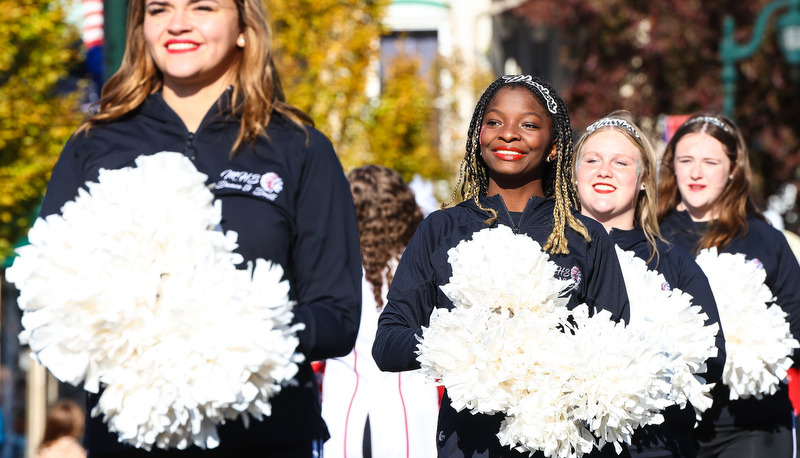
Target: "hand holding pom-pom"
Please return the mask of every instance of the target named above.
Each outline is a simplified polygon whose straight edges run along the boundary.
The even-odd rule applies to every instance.
[[[766,272],[757,260],[747,260],[743,254],[718,253],[716,247],[700,251],[696,261],[706,274],[717,302],[720,318],[725,334],[727,356],[723,373],[723,381],[730,389],[730,400],[752,397],[759,399],[776,392],[779,384],[786,376],[787,371],[792,365],[791,354],[800,344],[792,335],[786,319],[787,315],[774,301],[774,297],[765,282]]]
[[[503,413],[505,417],[498,435],[500,443],[522,452],[542,451],[548,457],[575,458],[591,451],[599,439],[599,446],[611,441],[619,449],[620,443],[628,441],[635,427],[659,420],[659,411],[672,403],[665,353],[661,343],[612,320],[607,311],[590,316],[588,307],[583,305],[570,312],[562,295],[572,284],[553,278],[556,266],[538,244],[525,235],[516,235],[506,226],[476,232],[471,240],[462,242],[447,253],[453,272],[449,282],[441,288],[454,304],[452,310],[436,309],[418,344],[418,359],[425,374],[444,385],[455,410],[469,409],[473,413]]]
[[[91,415],[102,417],[121,440],[144,449],[197,446],[211,449],[219,444],[216,425],[241,416],[246,423],[249,416],[258,419],[271,413],[270,399],[296,374],[303,355],[295,353],[298,342],[295,334],[303,325],[290,325],[293,316],[288,281],[281,281],[283,268],[260,259],[243,271],[235,268],[243,260],[236,252],[236,233],[218,231],[222,208],[205,185],[205,178],[183,154],[164,152],[137,158],[137,168],[101,170],[98,183],[87,183],[88,191],[81,189],[78,197],[64,206],[61,214],[37,220],[29,234],[30,245],[22,248],[7,276],[21,291],[19,303],[24,312],[21,342],[29,344],[39,360],[60,380],[103,394]]]

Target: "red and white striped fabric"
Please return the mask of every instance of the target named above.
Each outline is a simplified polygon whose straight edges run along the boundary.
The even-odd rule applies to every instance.
[[[103,0],[82,0],[83,21],[82,34],[82,38],[85,48],[90,49],[104,44],[104,33],[103,28],[104,24],[103,7]]]

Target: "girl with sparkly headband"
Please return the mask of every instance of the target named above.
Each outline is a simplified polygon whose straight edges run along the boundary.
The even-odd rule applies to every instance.
[[[650,142],[626,110],[614,112],[590,125],[576,144],[575,179],[581,203],[581,213],[600,222],[609,233],[612,239],[622,250],[632,252],[647,263],[648,268],[663,275],[667,282],[661,289],[676,289],[691,294],[694,304],[700,305],[708,317],[706,325],[719,324],[719,318],[714,297],[706,277],[691,255],[680,248],[668,245],[661,237],[656,216],[656,157]],[[691,434],[695,421],[694,409],[688,404],[683,410],[674,404],[663,412],[665,419],[661,425],[649,425],[637,430],[628,449],[632,456],[663,457],[688,457],[696,454]],[[716,337],[717,357],[707,360],[707,370],[703,375],[707,383],[716,383],[720,379],[725,359],[723,334],[719,332]]]
[[[800,289],[796,280],[800,277],[800,268],[784,236],[765,221],[750,199],[752,176],[745,142],[737,126],[725,116],[703,113],[694,115],[678,129],[667,145],[660,167],[658,215],[663,236],[670,242],[697,256],[700,264],[703,249],[717,249],[721,256],[728,254],[742,255],[766,275],[764,282],[775,298],[775,303],[787,314],[786,321],[793,337],[800,336]],[[773,394],[737,398],[735,386],[719,383],[713,391],[714,404],[694,431],[699,457],[792,457],[794,450],[792,428],[792,408],[785,385],[780,383]],[[732,342],[744,340],[754,323],[728,319],[719,289],[714,289],[726,336],[728,359],[735,358]],[[710,280],[713,270],[704,268]]]
[[[628,305],[621,273],[611,240],[598,223],[579,214],[577,195],[571,181],[572,132],[565,104],[551,86],[537,78],[525,75],[508,75],[498,79],[488,87],[478,101],[468,130],[465,155],[461,165],[456,194],[464,200],[460,204],[431,213],[422,223],[406,249],[388,294],[388,303],[380,318],[372,356],[384,371],[404,371],[420,368],[415,352],[423,326],[428,326],[431,314],[437,308],[453,309],[453,304],[440,289],[451,278],[452,268],[448,261],[448,251],[483,229],[503,225],[538,242],[557,266],[556,277],[573,280],[572,288],[564,292],[569,297],[568,308],[584,303],[596,309],[607,309],[615,321],[628,320]],[[520,457],[529,455],[502,446],[497,436],[504,415],[473,414],[465,410],[456,413],[445,391],[439,414],[437,445],[440,457]],[[475,270],[487,268],[476,264]]]

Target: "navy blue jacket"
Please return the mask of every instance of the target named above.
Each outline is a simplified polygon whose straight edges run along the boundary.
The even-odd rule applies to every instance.
[[[447,252],[461,241],[471,239],[472,234],[487,227],[485,221],[490,215],[468,200],[448,209],[431,213],[421,224],[402,256],[387,297],[387,305],[380,317],[372,356],[383,371],[401,371],[420,368],[415,351],[423,326],[427,326],[434,307],[453,308],[452,304],[439,287],[447,283],[452,274]],[[563,278],[582,278],[571,294],[568,306],[572,308],[584,302],[595,309],[608,309],[616,321],[629,319],[628,299],[613,243],[603,228],[594,220],[576,215],[588,228],[593,241],[587,244],[579,234],[567,228],[569,255],[551,255],[551,260],[560,267],[556,275]],[[493,457],[528,456],[500,446],[497,436],[503,415],[473,415],[466,410],[456,413],[445,394],[440,408],[437,443],[440,457]],[[501,196],[481,197],[481,204],[498,212],[497,224],[509,226],[517,233],[526,234],[543,246],[552,231],[554,200],[531,196],[517,224],[513,222]],[[613,452],[613,445],[604,449]]]
[[[328,437],[327,429],[321,417],[317,387],[309,361],[346,355],[353,348],[359,324],[361,297],[361,261],[356,217],[350,189],[341,166],[329,140],[314,128],[308,127],[308,134],[276,113],[267,127],[268,137],[244,145],[234,158],[229,155],[240,125],[230,114],[228,91],[209,111],[196,132],[190,133],[176,113],[167,105],[159,93],[152,94],[141,106],[121,119],[75,135],[67,143],[53,172],[42,207],[41,216],[60,212],[64,203],[75,198],[78,190],[87,181],[97,181],[99,168],[116,169],[133,165],[136,157],[164,151],[183,152],[204,173],[215,197],[222,202],[222,229],[238,232],[238,252],[248,261],[261,258],[280,263],[291,286],[291,298],[297,301],[294,321],[305,323],[305,329],[299,333],[299,349],[307,356],[296,378],[298,386],[284,388],[272,401],[273,413],[263,422],[252,422],[246,431],[240,421],[231,422],[219,428],[221,440],[220,451],[234,447],[251,447],[268,443],[295,442]],[[100,420],[87,418],[85,443],[90,450],[115,451],[123,448]],[[89,396],[89,410],[96,401],[95,396]]]
[[[636,227],[630,230],[611,229],[610,235],[613,241],[623,250],[632,252],[639,258],[647,261],[648,268],[663,275],[670,289],[678,289],[692,296],[692,303],[700,306],[707,316],[706,325],[720,324],[719,313],[707,277],[691,255],[679,247],[670,245],[661,240],[656,240],[658,255],[651,258],[651,248],[642,229]],[[657,456],[672,457],[689,457],[695,454],[691,436],[696,420],[694,409],[690,404],[683,410],[674,405],[663,412],[665,420],[662,424],[646,426],[635,431],[630,448],[632,456],[645,456],[652,458]],[[722,325],[716,337],[715,344],[718,350],[718,356],[707,360],[707,371],[700,375],[709,383],[716,383],[720,382],[724,367],[726,354]],[[660,455],[655,450],[661,450]]]
[[[787,314],[792,334],[797,338],[800,334],[800,267],[783,234],[762,220],[749,215],[747,233],[739,235],[719,251],[727,253],[742,253],[749,259],[759,259],[767,273],[765,282],[776,298],[776,302]],[[781,384],[777,393],[759,400],[754,398],[730,401],[727,387],[720,383],[714,390],[714,406],[706,412],[696,434],[701,434],[712,429],[716,426],[735,426],[744,428],[767,429],[779,424],[791,424],[791,414],[792,408],[785,385]],[[662,235],[668,240],[687,251],[696,255],[696,246],[702,234],[686,211],[672,211],[661,224]],[[798,359],[798,351],[793,356],[796,366]]]

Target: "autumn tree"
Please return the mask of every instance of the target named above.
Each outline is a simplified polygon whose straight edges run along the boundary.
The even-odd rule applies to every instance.
[[[367,159],[369,154],[364,125],[370,102],[367,92],[368,75],[375,72],[379,49],[379,38],[384,31],[382,21],[390,0],[269,0],[264,3],[274,28],[274,42],[276,61],[289,101],[310,115],[321,131],[330,136],[345,166],[352,166]]]
[[[34,218],[52,169],[64,143],[77,126],[83,116],[79,109],[76,94],[64,89],[68,72],[79,60],[79,34],[74,28],[64,23],[64,12],[59,2],[46,0],[0,0],[0,108],[0,260],[9,255],[14,244],[23,237]]]
[[[390,164],[407,180],[413,178],[414,174],[421,173],[429,177],[439,178],[443,176],[442,162],[439,156],[436,141],[438,137],[434,114],[434,88],[426,83],[427,78],[420,78],[420,60],[402,52],[391,61],[378,103],[369,110],[369,116],[365,124],[370,152],[375,152],[383,163]]]
[[[729,0],[676,0],[660,2],[633,0],[529,0],[512,11],[532,25],[545,25],[561,30],[564,43],[561,62],[572,74],[563,94],[572,111],[574,124],[580,127],[613,110],[628,109],[637,117],[651,121],[661,114],[686,114],[702,110],[721,111],[723,99],[719,53],[723,18],[730,14],[735,18],[737,42],[744,43],[752,36],[755,17],[771,0],[744,2]],[[750,144],[752,161],[758,178],[757,194],[761,197],[773,193],[779,183],[799,179],[800,153],[800,81],[791,82],[790,69],[777,46],[773,17],[764,40],[756,54],[738,64],[739,76],[736,97],[735,118]]]
[[[289,101],[311,115],[319,129],[331,138],[345,168],[349,169],[368,163],[376,163],[396,169],[408,180],[415,174],[434,179],[452,176],[457,165],[452,158],[463,155],[463,138],[466,128],[459,130],[457,147],[452,140],[451,125],[441,126],[455,116],[459,109],[458,97],[452,87],[456,79],[469,79],[474,74],[485,78],[485,72],[467,67],[457,56],[436,59],[427,75],[419,75],[419,63],[409,56],[402,56],[389,63],[389,68],[383,69],[384,81],[379,80],[380,38],[389,31],[382,24],[391,0],[268,0],[265,4],[274,27],[274,43],[277,63]],[[373,94],[375,85],[380,85],[379,95]]]

